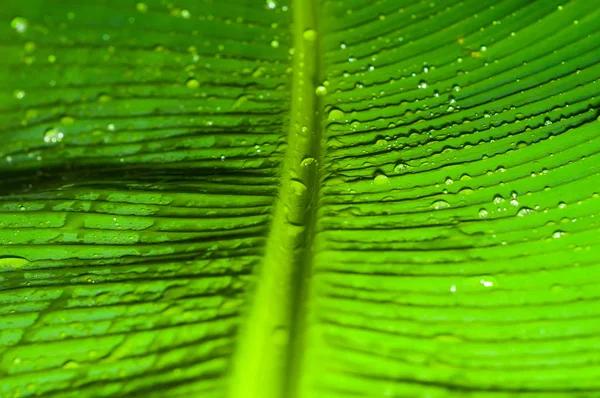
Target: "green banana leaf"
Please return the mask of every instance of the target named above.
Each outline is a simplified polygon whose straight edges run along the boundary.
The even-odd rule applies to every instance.
[[[269,398],[416,397],[421,398],[600,397],[600,82],[600,2],[593,0],[85,0],[3,0],[0,15],[0,397],[188,397]]]

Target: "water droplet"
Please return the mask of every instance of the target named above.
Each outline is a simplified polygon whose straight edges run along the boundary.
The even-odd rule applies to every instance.
[[[554,232],[552,236],[554,239],[558,239],[564,236],[565,232],[563,231],[558,230]]]
[[[36,44],[33,42],[26,42],[24,46],[24,51],[28,53],[34,52],[36,48]]]
[[[454,293],[457,290],[456,285],[451,285],[450,290],[450,292]]]
[[[75,121],[75,119],[69,116],[65,116],[61,118],[60,121],[63,125],[68,126],[73,125]]]
[[[10,270],[21,269],[26,265],[30,262],[29,261],[22,257],[3,257],[5,258],[0,258],[0,269],[4,268],[5,269]],[[22,209],[25,210],[25,208]]]
[[[189,10],[185,9],[181,11],[181,17],[185,19],[189,19],[191,16],[191,14]]]
[[[484,218],[488,217],[489,213],[488,212],[485,208],[481,208],[478,213],[478,215],[480,218]]]
[[[303,195],[307,190],[307,188],[305,184],[298,180],[294,179],[290,180],[290,185],[291,191],[294,195],[299,196]]]
[[[13,93],[14,97],[19,100],[24,98],[25,96],[25,91],[21,90],[15,90]]]
[[[438,210],[448,208],[450,207],[450,205],[447,201],[443,200],[436,200],[438,201],[434,201],[431,206],[436,210]]]
[[[26,31],[28,27],[28,21],[24,18],[20,17],[16,17],[14,18],[13,18],[10,24],[13,29],[20,33],[22,33]]]
[[[310,157],[306,158],[304,158],[301,162],[301,167],[307,167],[317,162],[316,161],[314,158]]]
[[[73,361],[70,360],[66,362],[61,366],[65,369],[74,369],[79,367],[81,365],[77,362]]]
[[[379,139],[375,142],[375,146],[380,147],[386,147],[388,146],[388,142],[384,139]]]
[[[506,200],[500,195],[495,195],[493,201],[494,204],[500,204],[504,202]]]
[[[344,113],[342,110],[335,108],[331,110],[328,115],[328,120],[331,121],[338,121],[344,119]]]
[[[341,42],[340,44],[340,48],[342,49],[346,49],[347,46],[346,46],[345,42]]]
[[[319,85],[315,90],[316,95],[321,97],[327,95],[327,89],[325,86]]]
[[[57,143],[63,140],[64,135],[61,131],[56,128],[49,128],[44,134],[44,142],[49,143]]]
[[[266,3],[266,4],[269,9],[273,9],[276,8],[276,4],[275,1],[271,0],[267,0]]]
[[[567,204],[566,203],[561,201],[561,202],[558,203],[558,208],[563,209],[567,207]]]
[[[277,40],[272,40],[271,43],[271,47],[274,48],[278,48],[279,46],[279,41]]]
[[[186,85],[188,88],[195,89],[199,87],[200,86],[199,81],[194,78],[191,78],[186,81]]]
[[[312,42],[316,41],[317,35],[316,31],[312,29],[308,29],[303,32],[303,38],[307,41]]]
[[[483,44],[480,48],[480,49],[481,52],[485,52],[487,49],[488,48],[484,45]]]
[[[136,9],[138,12],[145,13],[148,11],[148,7],[145,3],[141,2],[138,2],[136,5]]]
[[[455,182],[454,181],[452,178],[448,177],[447,177],[445,181],[445,184],[447,185],[451,185]]]
[[[533,213],[535,211],[532,209],[527,207],[523,207],[519,209],[517,213],[517,216],[522,217]]]
[[[494,284],[494,280],[490,278],[484,278],[480,279],[480,284],[487,288],[492,287]]]
[[[112,96],[111,98],[110,96],[105,94],[101,94],[98,98],[98,102],[103,103],[104,103],[108,102],[112,100]]]
[[[421,80],[418,86],[419,89],[425,89],[427,88],[427,84],[426,82],[422,80],[422,82]]]
[[[386,175],[382,174],[377,174],[379,175],[375,176],[374,181],[375,185],[385,185],[389,183],[389,179]]]
[[[395,165],[394,170],[396,172],[400,172],[405,170],[409,167],[407,163],[403,163],[403,162]]]

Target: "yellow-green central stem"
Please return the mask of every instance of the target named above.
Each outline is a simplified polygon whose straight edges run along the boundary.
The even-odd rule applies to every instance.
[[[317,173],[319,165],[320,131],[320,106],[316,91],[319,81],[318,34],[316,0],[292,0],[294,45],[293,66],[292,101],[287,150],[285,156],[281,186],[275,207],[273,221],[267,243],[264,261],[257,273],[254,294],[246,321],[246,326],[241,331],[231,381],[230,398],[286,398],[296,395],[296,378],[303,337],[298,326],[302,321],[303,307],[310,254],[310,240],[314,210],[312,206],[318,188]]]

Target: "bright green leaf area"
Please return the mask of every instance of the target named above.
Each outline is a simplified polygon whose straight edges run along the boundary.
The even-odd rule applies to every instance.
[[[600,398],[600,2],[593,0],[136,0],[4,0],[0,8],[0,397],[402,398]]]

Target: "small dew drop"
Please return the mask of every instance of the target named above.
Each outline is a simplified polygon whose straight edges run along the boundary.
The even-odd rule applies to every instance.
[[[28,27],[28,21],[24,18],[20,17],[16,17],[14,18],[13,18],[10,24],[13,29],[20,33],[22,33],[26,31]]]
[[[450,207],[450,205],[447,201],[443,200],[438,200],[434,202],[433,202],[431,206],[436,210],[445,209]]]
[[[328,116],[328,120],[331,121],[339,121],[343,119],[344,119],[344,112],[339,109],[333,109],[329,112]]]
[[[308,157],[309,158],[304,158],[301,162],[300,166],[303,167],[307,167],[311,165],[316,163],[316,161],[314,158]]]
[[[382,174],[378,174],[380,175],[375,176],[374,181],[375,185],[385,185],[389,183],[389,179],[386,175]]]
[[[279,46],[279,42],[278,40],[275,40],[271,41],[271,47],[274,48],[278,48]]]
[[[481,218],[487,218],[489,214],[487,210],[483,208],[479,210],[478,215]]]
[[[106,103],[111,101],[112,99],[113,98],[106,94],[100,94],[98,98],[98,102],[102,103]]]
[[[62,132],[55,128],[49,128],[44,134],[44,142],[53,144],[62,141],[64,135]]]
[[[199,87],[200,86],[199,81],[194,78],[191,78],[186,81],[186,85],[188,88],[195,89]]]
[[[36,50],[36,44],[33,42],[26,42],[24,46],[24,48],[25,52],[30,53]]]
[[[66,125],[64,126],[69,126],[74,124],[75,123],[75,119],[73,117],[67,116],[65,116],[60,119],[61,124]]]
[[[487,287],[491,287],[495,284],[494,283],[492,280],[488,279],[480,279],[480,284],[487,288]]]
[[[292,193],[297,196],[301,196],[305,193],[307,189],[306,185],[302,182],[298,180],[294,179],[293,178],[290,182],[290,186],[291,190]]]
[[[525,207],[523,207],[519,209],[517,213],[517,216],[522,217],[533,213],[533,211],[531,208]]]
[[[400,172],[405,170],[409,168],[408,164],[404,163],[399,163],[395,165],[394,170],[396,172]]]
[[[136,10],[141,13],[145,13],[148,11],[148,7],[145,3],[141,2],[138,2],[136,5]]]
[[[504,202],[506,200],[500,195],[495,195],[493,201],[494,204],[500,204]]]
[[[308,29],[303,32],[303,36],[304,40],[311,42],[312,42],[316,41],[317,37],[317,35],[316,31],[312,29]]]
[[[327,89],[325,86],[321,85],[315,89],[315,94],[318,96],[322,97],[326,95],[327,95]]]
[[[17,99],[23,99],[25,96],[25,91],[21,90],[16,90],[13,92],[13,96]]]

